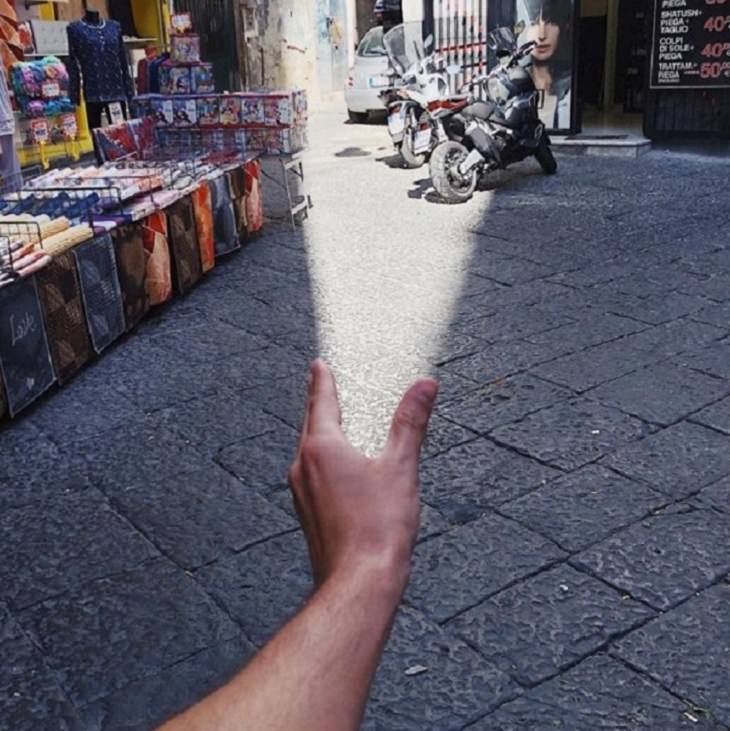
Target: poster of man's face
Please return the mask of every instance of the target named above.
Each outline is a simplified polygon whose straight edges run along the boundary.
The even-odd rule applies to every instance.
[[[530,72],[537,88],[543,92],[544,101],[540,114],[542,120],[548,128],[565,130],[571,128],[571,118],[573,62],[574,0],[515,0],[515,26],[519,32],[518,44],[533,42],[537,44],[532,53]]]

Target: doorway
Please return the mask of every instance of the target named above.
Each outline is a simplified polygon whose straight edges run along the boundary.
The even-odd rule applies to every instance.
[[[606,136],[622,134],[642,135],[644,99],[646,86],[646,62],[649,49],[648,22],[649,0],[582,0],[580,12],[578,58],[581,120],[583,135]]]

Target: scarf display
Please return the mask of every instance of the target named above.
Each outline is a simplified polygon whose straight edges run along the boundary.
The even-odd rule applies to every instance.
[[[187,196],[174,204],[167,209],[169,238],[173,264],[173,278],[178,295],[183,295],[193,287],[202,277],[202,270],[192,198]]]
[[[146,273],[146,257],[141,224],[127,224],[112,230],[112,238],[122,296],[126,326],[127,331],[133,329],[143,318],[149,310],[150,304],[147,288]]]
[[[159,305],[171,299],[173,293],[171,267],[171,260],[168,237],[167,215],[162,211],[158,211],[145,218],[142,223],[142,234],[146,257],[146,272],[147,288],[150,306]]]
[[[211,190],[208,183],[203,183],[191,193],[196,224],[202,271],[206,273],[215,267],[215,242],[214,225]]]
[[[242,246],[246,244],[248,239],[246,215],[245,190],[245,179],[244,170],[241,166],[226,173],[227,180],[234,211],[236,223],[236,229],[240,245]]]
[[[256,160],[252,160],[245,164],[244,168],[245,186],[245,203],[247,226],[248,233],[251,234],[258,232],[263,228],[264,220],[262,188],[262,174],[260,161]]]
[[[76,263],[72,253],[66,252],[56,257],[37,277],[37,282],[53,364],[59,384],[63,384],[73,376],[92,356],[91,342],[88,333]]]
[[[99,354],[125,332],[125,326],[123,300],[118,276],[113,244],[110,235],[106,233],[78,246],[73,249],[73,254],[76,260],[88,329],[95,352]]]
[[[236,225],[236,217],[228,186],[227,178],[223,175],[210,181],[214,222],[215,242],[215,252],[217,257],[224,255],[241,247]]]
[[[55,381],[55,376],[36,282],[33,278],[19,281],[0,290],[0,312],[4,313],[0,321],[0,367],[5,385],[9,414],[14,417],[51,387]]]

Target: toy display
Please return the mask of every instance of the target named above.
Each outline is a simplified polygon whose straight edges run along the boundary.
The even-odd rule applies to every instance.
[[[190,34],[173,35],[171,39],[171,59],[173,62],[186,64],[200,62],[200,39],[198,35]]]

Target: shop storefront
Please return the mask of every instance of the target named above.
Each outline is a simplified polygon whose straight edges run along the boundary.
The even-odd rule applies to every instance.
[[[158,307],[186,294],[212,270],[249,241],[263,227],[262,164],[274,156],[287,171],[293,155],[306,145],[307,98],[299,89],[230,93],[219,87],[191,13],[173,14],[157,38],[148,40],[137,64],[131,64],[121,21],[85,9],[78,19],[59,21],[69,44],[67,56],[9,63],[16,105],[46,125],[56,111],[68,116],[69,141],[81,145],[81,111],[88,117],[97,161],[58,162],[46,170],[29,169],[21,176],[9,176],[0,194],[0,419],[15,417],[51,388],[61,386]],[[32,141],[43,149],[52,139]],[[163,17],[155,13],[142,19],[150,22]],[[130,13],[125,22],[136,22],[137,16]],[[105,67],[98,60],[109,51]]]
[[[450,63],[458,63],[470,74],[490,67],[495,61],[487,50],[487,34],[498,27],[509,26],[516,30],[520,42],[537,41],[531,69],[537,85],[543,92],[541,117],[554,132],[570,134],[584,133],[607,137],[622,132],[644,133],[649,139],[730,137],[730,17],[725,3],[711,0],[488,0],[403,0],[405,21],[421,21],[424,35],[434,34],[437,49],[446,54]]]

